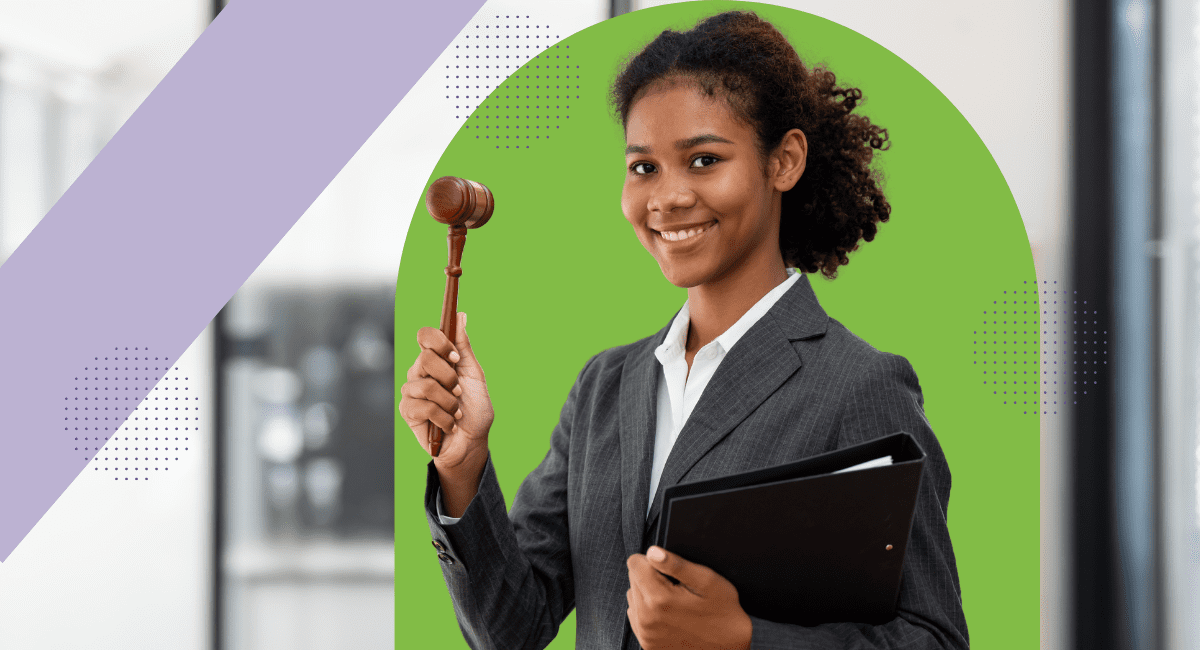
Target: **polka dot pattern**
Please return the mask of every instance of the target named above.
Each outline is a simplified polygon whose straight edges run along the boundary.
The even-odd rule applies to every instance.
[[[972,333],[975,347],[973,365],[978,367],[985,388],[1005,407],[1017,410],[1023,414],[1038,414],[1045,407],[1053,406],[1054,399],[1044,399],[1039,393],[1057,380],[1047,380],[1040,370],[1039,337],[1040,331],[1038,290],[1036,282],[1022,281],[1020,288],[1002,291],[1001,296],[985,307],[980,324]]]
[[[71,437],[72,449],[93,465],[93,471],[112,473],[115,480],[148,481],[153,473],[169,470],[169,464],[178,461],[189,449],[200,422],[200,397],[189,387],[189,377],[172,364],[169,358],[157,356],[147,347],[116,347],[112,352],[95,356],[74,379],[74,391],[64,398],[64,429]],[[139,402],[136,396],[147,393]]]
[[[454,58],[447,61],[445,79],[446,98],[454,108],[455,120],[466,120],[465,128],[474,132],[481,144],[494,149],[531,149],[537,142],[548,140],[568,123],[572,101],[580,98],[580,64],[571,60],[570,46],[552,45],[562,36],[552,33],[551,26],[534,20],[530,16],[496,15],[494,23],[469,26],[452,48]]]
[[[1077,291],[1070,291],[1069,304],[1064,300],[1065,309],[1061,310],[1064,336],[1069,333],[1072,347],[1070,351],[1071,405],[1077,405],[1088,398],[1089,390],[1095,395],[1095,388],[1103,381],[1108,381],[1108,341],[1109,327],[1106,316],[1097,309],[1094,301],[1089,306],[1089,300],[1079,295]]]
[[[979,327],[972,332],[975,347],[973,364],[982,374],[984,387],[996,396],[1001,405],[1027,415],[1056,415],[1068,406],[1077,404],[1082,395],[1099,383],[1107,365],[1107,326],[1102,323],[1099,313],[1076,293],[1060,287],[1058,281],[1022,281],[1020,288],[1002,291],[1000,298],[984,309]]]

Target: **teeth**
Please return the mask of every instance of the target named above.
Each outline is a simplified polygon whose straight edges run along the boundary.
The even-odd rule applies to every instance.
[[[671,231],[663,231],[660,233],[665,240],[672,241],[681,241],[702,233],[709,227],[707,226],[687,230]]]

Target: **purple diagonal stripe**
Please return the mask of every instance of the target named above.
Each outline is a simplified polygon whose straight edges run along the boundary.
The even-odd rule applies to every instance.
[[[87,463],[61,424],[64,405],[83,405],[73,377],[118,346],[146,346],[167,365],[177,359],[481,6],[483,0],[444,0],[422,3],[369,0],[235,0],[221,13],[0,270],[0,340],[5,343],[0,372],[0,561],[4,561]],[[143,391],[121,391],[122,405],[135,405],[148,391]]]

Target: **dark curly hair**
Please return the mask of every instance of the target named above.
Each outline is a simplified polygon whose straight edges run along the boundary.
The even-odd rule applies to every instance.
[[[871,165],[875,151],[889,148],[887,130],[852,112],[864,97],[860,89],[837,86],[834,73],[821,66],[809,71],[785,37],[776,28],[753,13],[736,11],[711,16],[684,33],[667,29],[629,60],[614,81],[610,97],[624,126],[633,103],[653,82],[681,79],[694,83],[712,97],[720,89],[734,112],[755,129],[764,161],[793,127],[804,132],[808,143],[807,165],[802,178],[782,197],[780,248],[786,264],[810,273],[819,271],[829,279],[836,277],[838,267],[849,262],[847,254],[857,249],[860,240],[872,241],[877,233],[877,223],[889,220],[890,206],[882,191],[882,177]]]

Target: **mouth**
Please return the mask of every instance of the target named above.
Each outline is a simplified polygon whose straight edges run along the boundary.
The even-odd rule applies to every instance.
[[[655,231],[661,239],[672,242],[680,242],[690,240],[700,236],[716,225],[717,221],[712,221],[701,224],[670,230]]]

